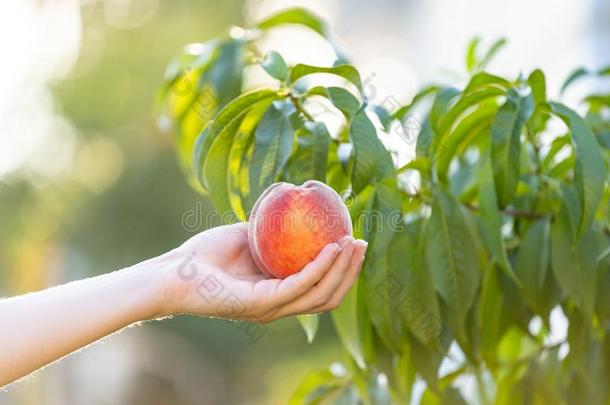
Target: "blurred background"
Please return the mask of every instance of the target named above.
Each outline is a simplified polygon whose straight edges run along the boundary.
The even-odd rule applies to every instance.
[[[186,43],[204,41],[224,32],[232,25],[248,24],[279,9],[295,5],[306,6],[326,18],[341,49],[352,59],[372,86],[368,97],[381,100],[389,96],[407,102],[417,88],[431,82],[454,82],[463,78],[465,45],[476,34],[487,44],[504,35],[510,44],[498,57],[490,70],[514,76],[540,66],[547,74],[550,94],[557,94],[560,84],[573,68],[584,65],[594,69],[610,62],[610,3],[604,0],[511,1],[467,0],[407,1],[321,0],[303,2],[271,0],[232,1],[156,0],[23,0],[0,2],[0,232],[0,297],[20,294],[64,282],[118,269],[167,251],[208,225],[203,220],[210,203],[190,189],[178,168],[172,146],[172,137],[158,130],[152,104],[168,60]],[[252,331],[225,321],[182,317],[128,329],[53,366],[0,393],[1,404],[283,404],[305,372],[343,359],[328,317],[324,317],[318,339],[310,346],[295,320],[278,321],[253,335]],[[272,36],[266,46],[282,51],[290,62],[331,63],[332,51],[320,51],[321,42],[305,31],[281,29]],[[255,76],[245,83],[257,85]]]

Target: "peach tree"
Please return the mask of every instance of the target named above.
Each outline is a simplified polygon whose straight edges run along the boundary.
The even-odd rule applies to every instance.
[[[161,124],[173,130],[179,162],[193,186],[206,195],[227,221],[246,221],[255,199],[270,183],[285,181],[298,184],[311,179],[324,181],[347,199],[356,236],[370,241],[362,275],[341,306],[330,314],[346,355],[341,367],[317,371],[305,377],[292,398],[292,403],[410,403],[419,384],[418,402],[424,404],[465,403],[467,399],[483,404],[606,404],[610,399],[610,194],[607,184],[607,162],[610,155],[610,94],[592,94],[573,108],[547,97],[545,74],[539,70],[513,78],[498,77],[484,69],[505,41],[498,41],[483,53],[478,40],[471,41],[466,58],[467,82],[458,86],[427,86],[406,105],[376,105],[370,100],[358,70],[338,51],[333,66],[288,65],[278,52],[260,53],[257,43],[279,26],[301,25],[327,39],[326,24],[305,9],[285,9],[250,28],[232,28],[228,34],[206,43],[190,44],[169,63],[158,101]],[[400,167],[384,139],[399,135],[406,149],[413,146],[415,157]],[[243,72],[258,67],[268,74],[268,85],[244,92]],[[564,84],[562,92],[584,76],[610,76],[610,69],[594,70],[577,69]],[[331,130],[323,117],[311,112],[321,106],[342,124]],[[317,317],[299,317],[311,341],[317,329]],[[318,76],[335,77],[334,85],[315,84]],[[415,133],[408,125],[413,116],[421,117]],[[565,319],[566,326],[550,321],[554,318]]]

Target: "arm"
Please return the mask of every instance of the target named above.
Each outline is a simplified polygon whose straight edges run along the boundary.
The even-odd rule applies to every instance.
[[[112,273],[71,283],[46,290],[0,301],[0,388],[68,354],[136,322],[182,313],[264,322],[295,314],[323,312],[337,307],[355,279],[361,266],[366,246],[365,241],[355,241],[348,237],[325,247],[316,258],[300,272],[283,280],[267,279],[258,272],[249,254],[245,224],[237,224],[212,229],[195,236],[180,247],[161,256]]]

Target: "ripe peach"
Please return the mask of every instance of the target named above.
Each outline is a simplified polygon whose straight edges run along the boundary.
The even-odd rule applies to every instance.
[[[253,259],[261,271],[270,277],[283,278],[300,271],[305,265],[314,259],[324,246],[352,233],[352,226],[348,210],[341,198],[333,189],[318,181],[308,181],[301,186],[285,183],[276,183],[268,187],[260,196],[256,202],[251,213],[248,231],[249,245]]]

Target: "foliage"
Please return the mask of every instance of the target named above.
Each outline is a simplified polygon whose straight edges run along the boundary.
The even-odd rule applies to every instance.
[[[192,174],[228,221],[244,220],[261,190],[279,179],[297,183],[310,179],[322,180],[346,197],[357,237],[369,240],[369,250],[362,275],[339,309],[331,315],[346,352],[345,373],[318,371],[306,378],[295,394],[294,403],[409,403],[415,381],[425,381],[426,389],[419,401],[424,404],[465,403],[459,380],[471,376],[477,383],[480,403],[607,403],[610,397],[610,304],[606,288],[610,285],[610,190],[607,186],[607,162],[610,156],[610,94],[593,94],[583,100],[584,116],[558,101],[548,100],[544,72],[537,70],[510,80],[485,72],[487,64],[506,42],[500,39],[479,56],[480,41],[475,38],[468,48],[465,66],[470,78],[464,86],[426,86],[409,104],[391,109],[367,103],[359,72],[338,54],[335,66],[288,65],[277,51],[260,56],[255,44],[267,31],[286,24],[300,24],[324,36],[329,31],[319,19],[304,9],[290,9],[226,38],[190,47],[170,63],[160,102],[174,127],[180,160],[193,163]],[[382,138],[400,135],[408,148],[415,143],[416,158],[398,169]],[[258,64],[270,75],[269,87],[241,92],[242,69]],[[324,122],[308,112],[308,106],[321,102],[344,120],[341,130],[331,134]],[[551,341],[551,313],[564,313],[569,323],[566,341]],[[594,71],[579,69],[568,78],[562,92],[586,75],[609,75],[609,68]],[[416,139],[408,133],[408,122],[417,108],[424,114]],[[318,86],[313,79],[323,73],[343,80],[339,86]],[[197,111],[197,101],[211,95],[211,107],[202,114]],[[309,317],[300,319],[312,338],[317,323]],[[443,359],[454,365],[451,371],[439,373]],[[182,85],[190,92],[174,90]]]

